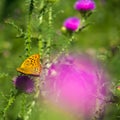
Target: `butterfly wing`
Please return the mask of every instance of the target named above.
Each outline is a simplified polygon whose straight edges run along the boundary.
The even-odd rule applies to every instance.
[[[26,59],[18,69],[17,67],[17,71],[25,74],[32,75],[38,75],[36,76],[40,75],[41,69],[40,59],[40,55],[39,54],[35,54],[31,56]]]

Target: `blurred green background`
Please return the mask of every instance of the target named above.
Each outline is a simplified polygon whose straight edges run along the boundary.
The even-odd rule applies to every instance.
[[[84,51],[90,53],[88,54],[94,55],[101,59],[110,73],[111,75],[111,81],[113,85],[113,86],[119,84],[120,80],[120,0],[96,0],[96,9],[92,15],[88,18],[87,22],[91,22],[91,25],[83,30],[80,34],[76,35],[76,39],[72,47],[69,48],[74,49],[76,49],[80,51]],[[15,36],[19,33],[18,32],[15,28],[10,25],[5,23],[5,21],[9,19],[11,20],[17,25],[24,29],[26,28],[27,11],[27,5],[29,4],[29,0],[1,0],[0,5],[0,92],[2,92],[5,94],[9,94],[9,90],[11,89],[12,85],[12,81],[13,77],[17,75],[16,69],[21,63],[23,59],[24,58],[21,57],[25,55],[25,51],[24,49],[25,45],[24,40],[23,38],[18,38]],[[53,20],[53,25],[56,33],[60,31],[62,25],[64,20],[68,17],[73,16],[80,16],[78,11],[74,10],[73,7],[75,0],[59,0],[59,1],[55,3],[53,11],[55,14],[55,16]],[[120,107],[115,104],[111,104],[113,105],[109,105],[106,111],[104,120],[120,120]],[[57,50],[58,49],[59,50],[61,46],[60,45],[65,43],[66,42],[63,38],[62,41],[60,38],[56,36],[55,38],[58,44]],[[34,53],[38,51],[37,41],[33,40],[35,41],[32,41],[32,53]],[[17,107],[16,107],[10,111],[10,116],[11,114],[13,115],[15,111],[17,111],[19,107],[19,104],[17,109]],[[3,98],[0,94],[0,108],[1,110],[3,108],[2,104]],[[31,120],[36,118],[35,115],[37,115],[38,111],[34,110],[33,118],[31,118]],[[38,24],[33,20],[33,26]],[[33,30],[34,35],[38,34],[37,32]],[[44,34],[45,35],[47,34],[47,30]],[[38,0],[38,3],[42,1]],[[13,120],[12,116],[10,120]]]

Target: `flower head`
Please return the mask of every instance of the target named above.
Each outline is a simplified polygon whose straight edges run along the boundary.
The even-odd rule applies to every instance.
[[[92,0],[79,0],[75,3],[74,7],[76,10],[81,11],[87,11],[94,10],[96,6],[94,1]]]
[[[33,92],[34,88],[34,83],[32,79],[31,79],[27,76],[18,76],[18,77],[13,80],[15,81],[13,81],[16,88],[20,90],[21,90],[26,93],[30,93]]]
[[[75,31],[79,28],[80,24],[80,22],[79,18],[75,17],[69,17],[71,18],[67,18],[64,22],[63,24],[64,28],[65,28],[70,31]]]
[[[118,87],[117,85],[117,90],[119,90],[120,92],[120,84]]]
[[[71,55],[67,56],[63,56],[60,58],[59,59],[57,63],[52,64],[52,65],[49,69],[48,75],[47,75],[46,79],[45,90],[46,90],[48,94],[46,95],[47,99],[61,107],[62,107],[73,112],[72,113],[76,112],[82,114],[82,116],[86,116],[93,115],[100,105],[105,103],[106,96],[107,98],[108,96],[108,83],[106,75],[104,71],[97,62],[96,62],[88,57],[83,56],[79,55]]]

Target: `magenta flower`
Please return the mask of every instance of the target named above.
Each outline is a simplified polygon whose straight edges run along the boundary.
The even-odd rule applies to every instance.
[[[94,1],[92,0],[79,0],[75,3],[74,7],[76,10],[81,11],[87,11],[94,10],[96,6]]]
[[[79,18],[73,17],[69,17],[71,18],[68,18],[64,21],[63,25],[67,30],[72,31],[76,31],[80,26],[80,22]]]
[[[15,86],[17,89],[22,91],[26,93],[30,93],[33,92],[34,88],[34,83],[32,79],[31,79],[27,76],[18,76],[18,77],[13,80],[15,81],[13,81]]]
[[[93,115],[98,107],[101,107],[101,105],[105,104],[105,101],[108,96],[108,93],[109,83],[106,76],[104,69],[102,69],[98,63],[88,57],[83,56],[79,55],[71,55],[67,56],[64,56],[60,57],[57,63],[52,64],[52,65],[49,69],[48,74],[46,78],[45,91],[47,91],[47,93],[46,98],[53,103],[65,109],[65,110],[72,111],[72,113],[77,113],[82,115],[82,117],[89,116]]]

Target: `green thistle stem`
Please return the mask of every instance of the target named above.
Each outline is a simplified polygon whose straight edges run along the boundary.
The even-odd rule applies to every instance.
[[[69,46],[71,45],[75,38],[73,33],[69,35],[71,36],[69,39],[67,45],[64,46],[64,48],[63,46],[61,50],[54,60],[55,63],[56,61],[60,55],[61,55],[66,51],[67,52]]]
[[[39,21],[39,25],[41,25],[43,21],[43,17],[46,11],[47,7],[47,5],[49,4],[45,3],[45,0],[41,0],[41,4],[39,13],[38,17]]]
[[[7,117],[6,116],[7,111],[14,102],[15,100],[15,96],[12,96],[8,101],[8,103],[6,107],[4,108],[3,113],[3,118]]]
[[[42,35],[39,35],[38,44],[39,53],[42,59],[43,55],[44,47],[43,42],[44,44],[42,37]]]
[[[31,16],[34,8],[34,0],[31,0],[29,6],[29,16]]]
[[[27,101],[26,98],[27,97],[23,92],[22,97],[20,102],[21,104],[21,108],[18,114],[18,118],[23,118],[25,113],[26,109],[25,110]]]
[[[11,91],[9,99],[6,100],[8,100],[7,104],[2,113],[3,113],[3,119],[5,120],[5,119],[7,115],[6,115],[8,110],[14,102],[16,98],[19,93],[18,92],[14,93],[15,92]]]
[[[51,36],[52,22],[52,6],[50,4],[48,14],[48,21],[49,31],[48,35],[49,33],[46,47],[46,60],[47,66],[50,62],[50,56],[51,42]]]
[[[27,32],[25,36],[25,53],[26,57],[30,56],[31,52],[31,37],[32,31],[31,22],[31,18],[34,7],[34,2],[35,1],[31,0],[29,5],[29,9],[28,20],[27,28]]]
[[[68,42],[68,46],[71,45],[75,38],[74,34],[72,34]]]
[[[36,90],[36,94],[35,92],[34,98],[27,110],[27,111],[24,117],[24,120],[29,120],[29,118],[36,103],[36,100],[39,96],[40,88],[39,79],[40,78],[36,79],[35,84]]]
[[[12,21],[8,20],[7,20],[4,22],[10,25],[15,28],[18,32],[18,35],[15,37],[20,37],[24,36],[24,34],[23,30]]]
[[[25,40],[25,54],[27,58],[30,54],[31,52],[31,24],[29,20],[29,23],[27,27],[27,34]]]
[[[49,19],[48,17],[49,21],[49,27],[52,27],[52,6],[50,6],[49,9]]]
[[[25,116],[24,115],[24,120],[29,120],[29,118],[31,114],[32,110],[35,105],[35,100],[33,100],[30,106],[29,107],[29,108]]]
[[[45,47],[45,41],[42,36],[41,33],[38,37],[38,50],[41,57],[42,59],[44,55],[43,55]],[[41,8],[40,13],[38,17],[39,21],[39,26],[41,29],[41,25],[43,22],[43,17],[47,7],[47,4],[45,4],[45,0],[42,0],[41,3]]]

